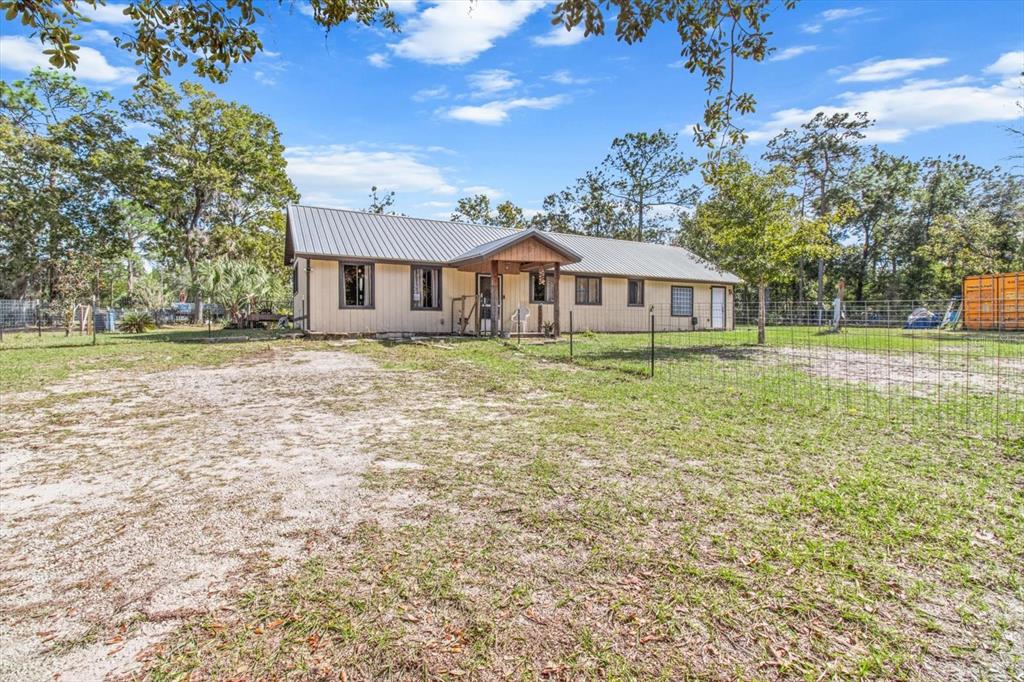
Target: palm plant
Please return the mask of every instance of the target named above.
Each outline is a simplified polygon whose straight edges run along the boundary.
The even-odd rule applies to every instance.
[[[206,262],[200,267],[200,279],[202,288],[212,301],[222,306],[234,324],[239,325],[243,318],[263,303],[270,301],[279,292],[281,285],[270,271],[260,264],[252,261],[222,259]]]

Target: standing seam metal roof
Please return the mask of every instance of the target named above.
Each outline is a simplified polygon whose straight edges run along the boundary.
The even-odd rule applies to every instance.
[[[489,242],[516,235],[519,231],[483,225],[368,213],[346,210],[293,205],[288,207],[287,256],[303,256],[446,264],[465,258]],[[544,237],[579,255],[581,261],[561,267],[565,273],[709,282],[733,284],[741,282],[739,278],[714,266],[680,247],[545,231]]]

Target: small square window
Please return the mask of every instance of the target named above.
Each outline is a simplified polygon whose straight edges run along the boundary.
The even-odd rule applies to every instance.
[[[693,287],[687,286],[673,286],[671,289],[671,315],[678,317],[693,317]]]
[[[415,310],[440,310],[442,306],[441,277],[441,267],[412,266],[411,270],[412,275],[411,308]]]
[[[577,305],[601,305],[601,277],[593,277],[577,276],[575,279],[576,284],[575,299]]]

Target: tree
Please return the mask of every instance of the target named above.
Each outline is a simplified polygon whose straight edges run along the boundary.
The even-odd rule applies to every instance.
[[[490,198],[485,194],[477,194],[469,197],[464,197],[458,200],[457,207],[450,217],[452,221],[473,223],[497,226],[509,229],[526,229],[528,223],[521,208],[510,201],[502,202],[492,211]]]
[[[772,0],[562,0],[554,6],[552,23],[569,29],[582,28],[584,35],[604,35],[606,28],[605,13],[614,16],[616,38],[630,45],[643,40],[655,24],[673,24],[679,37],[682,66],[691,73],[700,73],[711,98],[706,102],[703,123],[695,128],[695,138],[701,146],[743,143],[743,131],[731,121],[734,113],[746,114],[755,110],[754,96],[736,89],[736,60],[763,61],[770,52],[765,22],[775,10]],[[252,61],[263,49],[258,22],[263,20],[265,4],[254,0],[183,0],[169,4],[149,0],[128,4],[124,12],[134,23],[126,38],[117,38],[117,45],[133,54],[143,67],[142,80],[154,81],[170,74],[170,66],[190,63],[197,75],[218,82],[226,81],[233,63]],[[0,11],[6,12],[6,21],[18,19],[38,36],[55,67],[76,67],[80,37],[76,31],[84,19],[82,10],[104,4],[106,0],[0,0]],[[385,0],[309,0],[315,22],[329,30],[349,21],[368,26],[377,24],[394,31],[399,27]],[[784,10],[794,7],[797,0],[781,0]],[[277,0],[277,6],[294,6],[295,0]]]
[[[631,226],[628,214],[618,202],[608,194],[606,187],[596,171],[590,171],[576,181],[574,185],[544,198],[542,212],[534,218],[534,223],[542,229],[555,232],[571,233],[613,238],[629,238]]]
[[[716,168],[711,176],[712,194],[708,200],[698,205],[694,221],[694,228],[707,244],[716,263],[757,286],[759,303],[758,326],[758,344],[765,344],[766,292],[768,284],[789,277],[796,259],[821,254],[827,247],[827,229],[824,222],[801,219],[797,211],[797,200],[787,191],[793,180],[793,171],[779,165],[766,172],[758,172],[744,159],[734,156]]]
[[[664,241],[666,218],[651,216],[651,209],[667,206],[677,207],[694,201],[696,189],[684,190],[682,184],[683,178],[695,168],[697,160],[688,158],[678,150],[677,133],[669,134],[660,129],[652,133],[638,132],[615,138],[612,143],[612,151],[597,169],[597,176],[609,195],[624,204],[633,225],[631,238],[637,241]]]
[[[820,111],[798,131],[786,130],[771,140],[764,158],[770,162],[783,164],[797,171],[801,187],[801,211],[805,216],[808,212],[815,220],[828,222],[829,235],[835,245],[842,239],[842,223],[829,222],[830,217],[846,213],[840,205],[844,199],[843,185],[860,158],[860,142],[864,137],[864,129],[872,124],[865,113],[850,114],[846,112],[827,115]],[[818,321],[820,325],[824,309],[824,291],[825,259],[820,256],[817,260],[817,287]]]
[[[119,230],[123,217],[115,201],[138,173],[135,163],[140,157],[138,142],[125,133],[123,123],[107,92],[90,92],[67,75],[36,69],[26,79],[9,84],[0,80],[0,254],[0,278],[5,296],[37,295],[74,306],[74,300],[93,295],[100,287],[104,264],[121,258],[127,246]]]
[[[194,302],[194,321],[202,320],[202,299],[199,284],[199,264],[218,255],[215,236],[218,226],[240,234],[257,234],[280,220],[280,213],[287,204],[299,197],[288,177],[279,133],[273,120],[242,105],[221,100],[197,84],[183,83],[180,94],[161,82],[148,91],[139,92],[128,107],[134,119],[144,121],[155,129],[145,152],[150,181],[144,195],[145,205],[156,215],[159,227],[152,241],[156,255],[184,265],[189,277],[189,286]]]
[[[379,195],[377,186],[372,186],[370,194],[370,205],[365,209],[367,213],[384,214],[394,214],[395,212],[390,210],[395,202],[395,191],[389,191]]]
[[[853,274],[856,282],[855,293],[856,300],[864,300],[869,280],[874,280],[876,275],[874,271],[880,255],[880,250],[891,247],[890,239],[897,231],[897,224],[908,209],[908,204],[918,178],[918,166],[905,157],[892,155],[872,146],[870,160],[850,172],[847,194],[852,203],[856,216],[850,223],[850,236],[857,238],[860,243],[856,270]]]
[[[543,206],[544,212],[535,219],[535,224],[550,231],[567,232],[640,241],[664,242],[670,230],[672,215],[654,213],[653,209],[664,207],[676,208],[694,203],[699,192],[696,187],[683,187],[684,177],[696,167],[696,160],[688,158],[678,150],[677,135],[658,130],[653,133],[630,133],[612,140],[612,150],[598,167],[586,173],[571,186],[544,199]]]

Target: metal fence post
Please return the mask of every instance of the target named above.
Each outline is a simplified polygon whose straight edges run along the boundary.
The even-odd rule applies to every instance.
[[[655,316],[652,312],[650,319],[650,377],[654,378],[655,348]]]
[[[569,322],[570,362],[574,360],[573,330],[573,312],[574,311],[570,310],[569,315]]]
[[[92,301],[92,307],[91,311],[92,315],[92,345],[96,346],[97,340],[96,320],[97,310],[96,297],[94,294]]]

